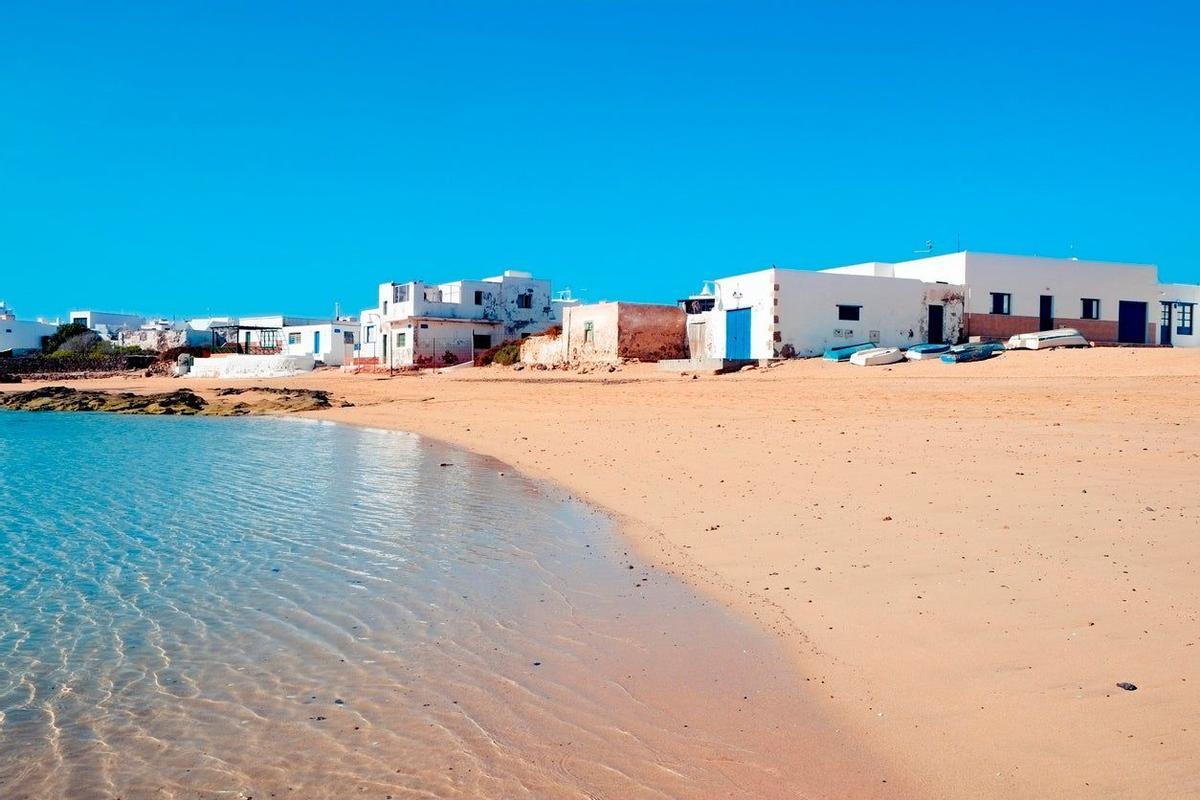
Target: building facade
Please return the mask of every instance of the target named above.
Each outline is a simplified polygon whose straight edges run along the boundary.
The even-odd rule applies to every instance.
[[[957,342],[963,337],[964,295],[963,286],[875,275],[864,265],[860,271],[813,271],[773,268],[712,281],[705,292],[679,302],[687,311],[687,338],[691,357],[745,360],[818,355],[829,347],[867,341],[902,347],[928,342]]]
[[[1200,342],[1193,319],[1200,286],[1159,283],[1155,265],[1007,255],[967,251],[880,266],[895,276],[962,284],[966,285],[966,335],[1002,339],[1015,334],[1059,328],[1074,328],[1091,341],[1104,344],[1196,346]]]
[[[441,366],[470,361],[480,352],[500,343],[542,332],[558,320],[563,301],[552,299],[550,281],[534,278],[530,273],[508,270],[498,276],[433,285],[418,281],[379,284],[377,307],[362,310],[360,319],[362,331],[357,363],[393,367],[418,366]]]
[[[38,320],[34,321],[17,320],[15,312],[0,301],[0,354],[22,355],[41,351],[44,337],[53,335],[57,329],[57,325]]]
[[[95,311],[90,310],[74,310],[69,312],[68,321],[77,324],[81,324],[105,338],[111,341],[117,341],[120,332],[139,329],[147,320],[142,316],[134,314]]]
[[[686,317],[684,310],[676,306],[618,302],[604,302],[564,308],[562,312],[561,328],[552,335],[532,336],[522,343],[521,362],[551,366],[562,364],[613,364],[632,359],[649,362],[687,358]]]

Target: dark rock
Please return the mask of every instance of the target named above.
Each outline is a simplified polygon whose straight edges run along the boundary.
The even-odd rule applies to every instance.
[[[1120,682],[1115,685],[1123,690],[1130,691],[1135,691],[1137,688],[1137,686],[1131,683],[1127,682]]]

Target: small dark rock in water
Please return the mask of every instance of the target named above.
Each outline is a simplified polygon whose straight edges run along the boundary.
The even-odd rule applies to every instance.
[[[1127,691],[1135,691],[1137,688],[1137,686],[1131,683],[1125,682],[1120,682],[1115,685],[1120,688]]]

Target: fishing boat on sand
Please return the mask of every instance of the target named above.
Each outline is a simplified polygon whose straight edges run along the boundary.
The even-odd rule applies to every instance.
[[[962,363],[986,360],[1005,350],[1003,345],[996,343],[972,343],[953,346],[939,357],[943,363]]]
[[[936,359],[942,354],[950,350],[950,345],[946,344],[936,344],[928,343],[915,345],[907,349],[904,355],[909,360],[917,360]]]
[[[857,366],[872,366],[893,364],[904,360],[904,354],[897,347],[883,347],[860,350],[852,354],[849,359],[850,363]]]
[[[854,344],[844,345],[829,348],[824,351],[822,359],[840,362],[849,360],[852,355],[857,352],[870,349],[878,348],[878,343],[874,342],[863,342]]]

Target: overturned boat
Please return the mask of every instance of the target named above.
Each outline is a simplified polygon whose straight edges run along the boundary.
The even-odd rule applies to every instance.
[[[1005,350],[1004,345],[997,343],[972,343],[953,346],[939,357],[943,363],[960,363],[986,360]]]
[[[942,354],[950,351],[950,345],[946,344],[939,344],[927,343],[912,346],[905,351],[905,357],[909,360],[917,360],[936,359]]]
[[[904,360],[904,354],[897,347],[878,347],[856,351],[850,356],[849,360],[851,364],[858,366],[871,366],[893,364]]]
[[[1058,347],[1088,347],[1091,343],[1074,328],[1062,328],[1051,330],[1013,335],[1008,341],[1006,349],[1048,349]]]
[[[822,358],[826,360],[837,361],[847,361],[854,353],[865,350],[878,348],[878,343],[874,342],[860,342],[860,343],[831,347],[824,351]]]

